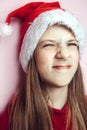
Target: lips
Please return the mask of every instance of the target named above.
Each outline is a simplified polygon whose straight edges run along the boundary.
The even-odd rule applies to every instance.
[[[58,66],[53,66],[54,69],[62,70],[65,69],[70,69],[71,67],[71,65],[56,65]]]

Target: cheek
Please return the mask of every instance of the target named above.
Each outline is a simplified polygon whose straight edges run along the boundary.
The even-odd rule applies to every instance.
[[[80,61],[79,60],[79,53],[80,52],[77,51],[73,52],[73,57],[76,62]]]
[[[46,54],[44,53],[39,53],[38,51],[36,58],[36,62],[37,66],[39,66],[43,65],[47,62],[48,58]]]
[[[40,51],[39,50],[36,54],[36,64],[38,71],[40,71],[44,69],[47,65],[49,61],[49,55],[47,53]]]
[[[78,68],[76,67],[78,67],[79,59],[79,52],[78,51],[74,51],[72,54],[73,63],[74,67]]]
[[[48,65],[47,64],[47,56],[46,58],[45,54],[40,53],[42,54],[37,53],[39,54],[36,56],[36,66],[39,74],[42,79],[43,79],[44,76],[42,76],[46,73],[47,69],[46,69]]]
[[[52,61],[54,56],[54,53],[50,52],[52,51],[44,50],[38,50],[36,53],[36,61],[37,65],[42,65],[40,64],[47,65],[49,63],[50,65]]]
[[[47,75],[48,71],[51,71],[51,67],[53,62],[53,55],[50,53],[46,51],[38,51],[36,57],[36,63],[37,69],[41,77],[44,77],[44,75]]]

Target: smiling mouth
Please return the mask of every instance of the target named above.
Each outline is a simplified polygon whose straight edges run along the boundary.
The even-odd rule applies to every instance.
[[[71,67],[71,65],[67,65],[63,66],[61,65],[57,65],[59,66],[53,66],[54,69],[62,70],[66,69],[70,69]]]

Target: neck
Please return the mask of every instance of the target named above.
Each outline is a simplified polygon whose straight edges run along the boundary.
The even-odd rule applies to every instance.
[[[65,104],[67,100],[68,92],[68,86],[63,86],[65,87],[58,88],[52,87],[49,89],[48,90],[48,103],[51,107],[59,109],[62,109]]]

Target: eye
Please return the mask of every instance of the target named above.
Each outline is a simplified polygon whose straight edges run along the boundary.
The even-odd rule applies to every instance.
[[[57,44],[53,41],[44,41],[42,44],[42,46],[43,48],[48,47],[55,47],[56,45]]]
[[[52,47],[56,45],[52,43],[50,44],[46,44],[42,46],[44,47]]]
[[[67,44],[69,45],[67,46],[74,46],[78,47],[78,44],[73,42],[71,42]]]

